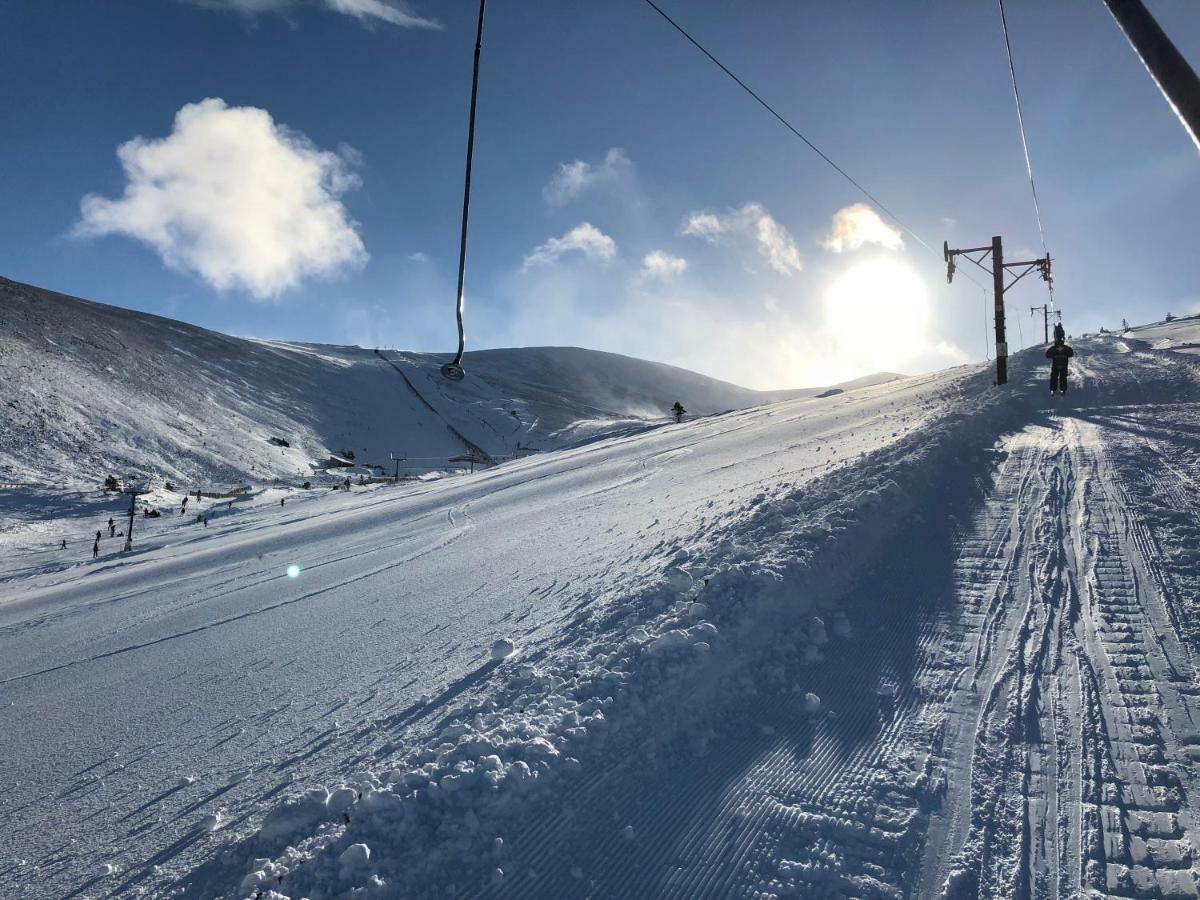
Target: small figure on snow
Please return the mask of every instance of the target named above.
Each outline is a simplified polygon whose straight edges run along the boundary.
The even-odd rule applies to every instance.
[[[674,416],[677,423],[681,422],[682,418],[687,412],[680,402],[676,401],[672,407],[671,411]]]
[[[281,508],[284,507],[286,498],[281,496],[280,500],[280,504]]]
[[[186,513],[189,497],[185,495],[183,498],[180,513],[181,516]]]
[[[1066,335],[1065,334],[1065,329],[1060,320],[1054,327],[1054,338],[1055,342],[1065,342]]]
[[[101,531],[97,529],[95,536],[95,541],[98,543],[101,538]]]
[[[1065,393],[1067,389],[1067,380],[1069,359],[1074,355],[1073,349],[1065,343],[1065,338],[1058,336],[1060,326],[1056,326],[1056,337],[1055,342],[1046,352],[1045,356],[1052,361],[1050,386],[1051,394]]]
[[[92,551],[93,555],[93,559],[98,558],[99,552],[99,542],[97,538],[93,545]]]
[[[62,539],[61,546],[62,551],[67,549],[67,543],[66,539]]]
[[[116,528],[114,520],[111,516],[108,522],[109,536],[111,537],[115,536],[115,528]]]

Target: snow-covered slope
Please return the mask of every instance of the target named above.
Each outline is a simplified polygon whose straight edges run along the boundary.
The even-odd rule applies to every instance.
[[[1169,322],[1161,322],[1131,329],[1124,335],[1148,343],[1155,349],[1169,349],[1192,354],[1200,354],[1200,315],[1176,318]]]
[[[699,415],[753,406],[789,395],[754,392],[673,367],[571,347],[483,351],[466,357],[470,378],[455,385],[436,375],[443,357],[343,347],[239,339],[162,318],[93,303],[0,279],[0,382],[4,385],[0,416],[0,481],[93,489],[109,474],[153,476],[195,488],[275,480],[302,481],[332,454],[351,449],[359,462],[391,468],[390,453],[404,455],[408,470],[444,468],[448,459],[476,447],[490,455],[512,455],[519,445],[544,450],[588,436],[664,421],[675,399]],[[272,445],[270,438],[284,439],[290,447]]]
[[[430,484],[376,486],[278,505],[273,494],[220,514],[207,529],[175,519],[152,523],[141,551],[52,565],[63,553],[46,546],[9,560],[0,593],[0,786],[0,895],[206,897],[610,897],[1195,896],[1200,773],[1200,690],[1193,661],[1200,641],[1200,366],[1195,358],[1128,335],[1077,341],[1071,394],[1050,398],[1038,349],[1013,357],[1008,388],[992,387],[990,371],[971,366],[821,398],[807,397],[597,441]]]

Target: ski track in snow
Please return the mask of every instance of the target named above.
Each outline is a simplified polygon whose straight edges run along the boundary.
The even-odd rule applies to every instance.
[[[0,814],[0,894],[18,896],[624,898],[633,897],[1197,897],[1197,790],[1200,786],[1200,503],[1200,370],[1186,330],[1079,340],[1070,395],[1049,399],[1037,350],[1012,358],[1009,387],[991,388],[990,373],[968,368],[813,400],[807,398],[619,437],[441,482],[246,510],[241,524],[195,540],[166,538],[141,559],[99,570],[22,571],[19,559],[4,559],[0,601]],[[493,659],[494,638],[512,639],[516,654]]]

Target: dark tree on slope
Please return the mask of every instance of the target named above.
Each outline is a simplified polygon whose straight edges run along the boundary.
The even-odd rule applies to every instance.
[[[676,422],[681,422],[682,418],[687,412],[680,402],[676,401],[673,405],[671,410]]]

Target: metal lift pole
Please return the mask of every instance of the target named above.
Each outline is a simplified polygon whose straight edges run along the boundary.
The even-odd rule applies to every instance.
[[[469,120],[460,244],[460,255],[458,268],[456,314],[458,333],[458,349],[453,361],[442,366],[441,372],[446,378],[457,381],[465,377],[465,371],[461,364],[465,348],[465,333],[463,319],[465,274],[470,194],[480,62],[486,0],[480,0],[476,42],[474,52],[473,76]]]
[[[1032,271],[1038,271],[1047,284],[1051,282],[1051,259],[1048,253],[1044,258],[1011,262],[1004,262],[1001,236],[994,236],[989,246],[954,249],[949,248],[947,241],[943,245],[944,257],[947,264],[947,281],[952,283],[956,268],[956,258],[962,256],[981,269],[988,270],[984,263],[991,256],[990,273],[993,279],[995,318],[996,385],[1007,384],[1007,370],[1008,350],[1006,340],[1004,296],[1007,290]],[[1005,283],[1005,270],[1020,270],[1006,287]]]
[[[1007,381],[1007,362],[1008,354],[1006,338],[1004,300],[1004,274],[1002,240],[1000,236],[993,236],[992,241],[992,260],[995,318],[996,366],[996,383],[1003,386]]]
[[[1189,134],[1198,150],[1200,150],[1200,81],[1195,72],[1140,0],[1103,0],[1153,79]]]
[[[1032,314],[1039,310],[1043,311],[1044,327],[1044,342],[1049,343],[1049,304],[1044,304],[1041,306],[1031,306],[1030,309]]]

